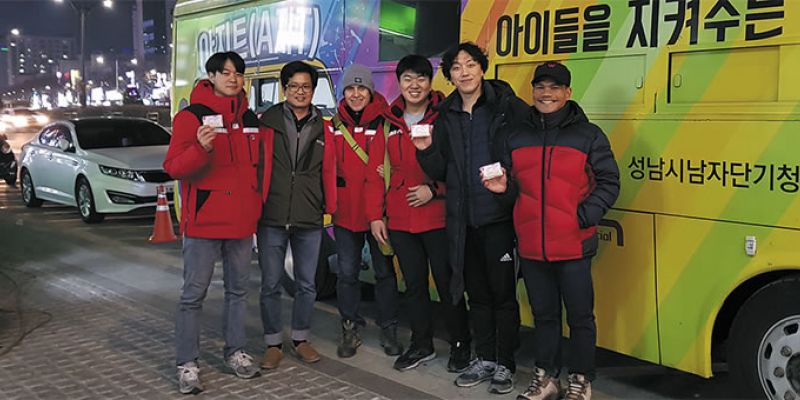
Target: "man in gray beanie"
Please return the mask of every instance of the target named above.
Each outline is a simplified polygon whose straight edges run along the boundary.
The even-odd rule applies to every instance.
[[[402,353],[403,347],[397,340],[397,316],[398,302],[397,283],[391,259],[381,253],[378,244],[370,232],[370,226],[365,211],[364,190],[367,174],[377,174],[376,170],[367,170],[368,153],[374,138],[383,134],[383,114],[388,106],[383,96],[375,91],[370,69],[358,64],[352,64],[345,72],[342,83],[343,95],[333,120],[336,161],[337,210],[333,217],[334,229],[338,258],[337,303],[341,317],[342,335],[337,351],[339,357],[352,357],[361,343],[359,330],[367,324],[359,312],[361,293],[359,275],[361,268],[361,251],[366,239],[370,249],[375,279],[375,296],[379,309],[376,323],[381,329],[381,345],[388,356],[396,356]]]

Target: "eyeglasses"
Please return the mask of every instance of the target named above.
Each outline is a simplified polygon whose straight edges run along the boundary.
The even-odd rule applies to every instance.
[[[300,92],[301,88],[304,93],[311,92],[313,88],[312,89],[312,85],[308,84],[300,85],[292,83],[288,84],[286,87],[287,92],[294,93]]]

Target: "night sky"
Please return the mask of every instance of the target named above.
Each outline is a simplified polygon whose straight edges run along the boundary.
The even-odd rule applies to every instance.
[[[23,35],[60,36],[74,37],[77,54],[79,50],[79,15],[69,4],[69,0],[65,0],[61,3],[57,3],[53,0],[0,0],[0,36],[7,34],[13,28],[18,28]],[[101,0],[97,0],[98,5],[88,13],[86,24],[86,39],[87,53],[115,51],[124,54],[132,54],[132,43],[131,0],[114,0],[114,9],[108,9],[102,6]]]

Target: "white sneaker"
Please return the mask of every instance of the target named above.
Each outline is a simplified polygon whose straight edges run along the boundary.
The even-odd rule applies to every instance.
[[[238,350],[226,360],[226,364],[230,367],[239,378],[246,379],[252,378],[260,374],[260,367],[256,365],[252,356],[241,350]]]
[[[203,391],[204,389],[199,377],[199,368],[196,362],[187,362],[177,367],[177,373],[179,389],[180,393],[185,394],[197,394]]]

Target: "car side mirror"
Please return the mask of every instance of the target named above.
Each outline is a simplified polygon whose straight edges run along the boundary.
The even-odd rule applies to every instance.
[[[61,150],[65,152],[69,152],[69,151],[72,147],[69,141],[63,138],[59,138],[57,141],[57,147]]]

